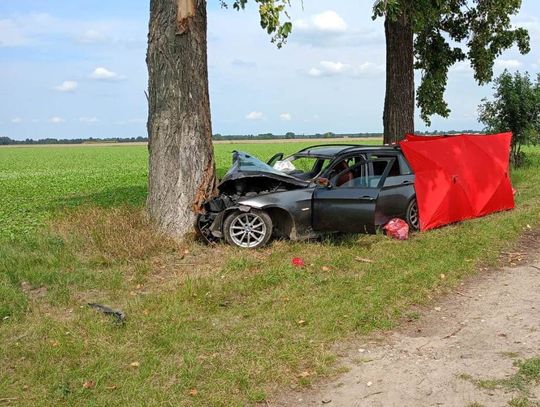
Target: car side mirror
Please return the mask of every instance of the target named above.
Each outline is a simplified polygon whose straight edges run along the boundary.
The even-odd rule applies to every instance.
[[[317,177],[314,181],[316,185],[316,186],[328,188],[331,188],[332,186],[331,181],[330,183],[329,179],[322,177],[318,178]]]

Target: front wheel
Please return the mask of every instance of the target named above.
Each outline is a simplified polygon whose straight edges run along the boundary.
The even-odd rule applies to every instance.
[[[409,225],[410,229],[414,231],[418,231],[420,228],[420,224],[418,207],[416,198],[415,198],[410,201],[410,202],[407,208],[406,216],[406,220]]]
[[[248,212],[235,211],[225,219],[223,226],[224,237],[227,243],[243,248],[258,248],[267,244],[272,235],[272,221],[269,215],[263,211],[255,210]]]

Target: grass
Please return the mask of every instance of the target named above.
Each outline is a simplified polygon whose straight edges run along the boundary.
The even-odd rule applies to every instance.
[[[143,206],[146,197],[147,185],[147,146],[122,146],[94,147],[83,146],[61,147],[0,148],[0,237],[14,238],[23,234],[31,234],[40,226],[63,210],[86,204],[108,207],[122,205]],[[231,163],[231,151],[236,150],[245,151],[255,155],[266,161],[278,150],[287,154],[292,153],[313,143],[306,142],[245,144],[215,144],[216,164],[218,177],[223,176]]]
[[[538,402],[531,402],[527,397],[530,392],[531,386],[537,385],[540,381],[540,357],[535,357],[527,359],[514,361],[514,366],[518,369],[513,375],[502,379],[476,379],[468,374],[462,374],[458,376],[463,380],[470,381],[479,388],[489,390],[502,389],[508,392],[516,392],[521,395],[510,400],[508,404],[514,407],[520,407],[537,406]]]
[[[519,397],[511,399],[507,404],[511,407],[536,407],[540,406],[540,403],[533,401],[530,400],[526,397]]]
[[[30,199],[25,186],[36,185],[23,217],[17,211],[3,210],[16,218],[0,245],[0,366],[0,396],[20,405],[154,405],[232,406],[265,400],[272,392],[285,386],[308,386],[314,378],[335,373],[334,343],[379,329],[392,328],[401,317],[416,318],[409,307],[423,304],[459,283],[466,276],[477,271],[479,265],[495,264],[500,250],[515,241],[529,225],[534,228],[540,223],[540,150],[530,150],[531,160],[528,166],[512,173],[518,201],[518,209],[412,236],[407,242],[392,241],[382,236],[348,236],[307,243],[278,242],[258,251],[245,251],[222,245],[208,247],[192,241],[181,245],[163,237],[147,223],[141,207],[144,200],[145,152],[127,147],[83,147],[69,160],[71,148],[39,150],[29,149],[0,149],[0,165],[6,167],[5,155],[14,154],[11,187],[0,184],[10,196],[9,201]],[[122,326],[85,305],[89,302],[101,303],[126,312],[127,322]],[[39,154],[57,154],[64,175],[43,175],[44,167],[55,167]],[[257,144],[237,147],[267,157],[277,147]],[[226,166],[225,152],[235,146],[219,144],[218,157],[221,172]],[[307,267],[296,268],[291,265],[291,257],[303,257]],[[355,257],[371,258],[373,263],[355,261]],[[9,178],[9,170],[0,169],[0,177]],[[286,144],[287,153],[300,146]],[[100,151],[107,157],[97,166],[94,160],[101,160]],[[77,180],[90,180],[77,187]]]

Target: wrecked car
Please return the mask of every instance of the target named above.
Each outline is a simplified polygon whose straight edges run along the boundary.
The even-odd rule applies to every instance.
[[[349,233],[373,233],[392,218],[404,218],[412,230],[417,230],[420,226],[414,186],[415,176],[399,146],[371,146],[330,144],[309,147],[287,157],[278,153],[266,163],[249,154],[237,151],[233,152],[233,164],[218,186],[219,195],[206,203],[197,220],[198,231],[207,240],[212,242],[224,239],[227,243],[244,248],[257,248],[267,244],[272,237],[285,237],[295,240],[314,238],[324,233],[340,232]]]

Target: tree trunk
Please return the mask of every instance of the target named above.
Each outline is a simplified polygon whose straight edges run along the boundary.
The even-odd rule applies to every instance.
[[[177,237],[181,237],[193,230],[196,214],[204,200],[214,193],[215,187],[215,170],[211,132],[211,122],[208,89],[206,0],[151,0],[147,60],[149,79],[148,95],[149,107],[148,127],[149,141],[149,174],[147,208],[150,216],[162,230]]]
[[[415,101],[414,68],[413,33],[412,24],[404,9],[396,21],[386,17],[385,24],[386,46],[386,91],[383,120],[384,128],[384,143],[390,143],[402,140],[405,134],[414,132],[414,115]]]

